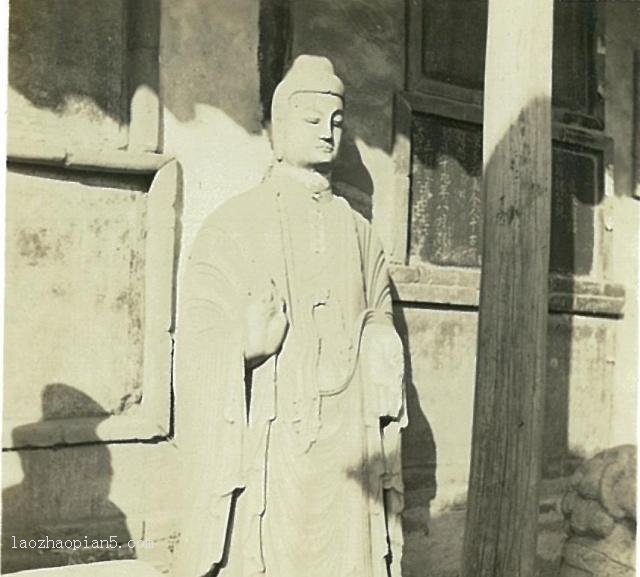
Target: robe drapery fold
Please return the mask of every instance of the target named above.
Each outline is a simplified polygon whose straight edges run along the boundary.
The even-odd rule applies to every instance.
[[[176,340],[176,441],[180,450],[185,487],[181,536],[172,573],[178,577],[200,577],[219,564],[221,576],[312,577],[400,577],[402,493],[399,431],[407,424],[404,400],[402,346],[393,328],[391,292],[382,250],[368,222],[352,210],[342,198],[330,194],[320,201],[295,180],[275,173],[257,187],[229,201],[209,217],[200,230],[187,264],[180,299]],[[280,352],[246,375],[242,349],[244,313],[251,295],[263,294],[274,283],[285,300],[290,326]]]

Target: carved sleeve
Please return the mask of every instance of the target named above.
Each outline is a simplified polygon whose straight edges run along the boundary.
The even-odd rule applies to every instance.
[[[382,322],[393,325],[392,298],[389,275],[385,257],[382,246],[374,230],[367,223],[363,236],[363,260],[365,268],[365,276],[367,300],[368,307],[374,309],[377,313],[376,322]]]
[[[242,311],[240,256],[234,242],[223,232],[212,227],[204,227],[198,235],[186,268],[179,300],[178,328],[176,338],[176,439],[186,483],[180,544],[177,552],[174,574],[183,577],[196,577],[204,574],[222,557],[229,514],[234,491],[243,486],[242,471],[242,444],[245,414],[244,377],[244,363],[239,315]]]
[[[401,431],[407,424],[406,402],[404,384],[404,351],[402,342],[394,327],[391,289],[389,276],[382,247],[370,226],[366,222],[361,237],[364,275],[368,307],[375,313],[364,328],[361,359],[365,389],[370,399],[375,399],[377,416],[385,426],[379,428],[375,451],[381,451],[382,457],[379,461],[383,468],[372,464],[372,473],[380,476],[386,520],[389,560],[388,573],[393,577],[399,577],[401,573],[400,563],[403,541],[401,515],[404,505],[404,489],[402,479],[401,444]]]

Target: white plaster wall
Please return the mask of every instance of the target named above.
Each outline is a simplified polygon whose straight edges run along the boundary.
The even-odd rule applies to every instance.
[[[176,157],[183,168],[183,240],[181,252],[185,257],[202,220],[216,207],[229,198],[252,187],[259,182],[269,164],[271,156],[269,140],[261,125],[262,112],[259,96],[258,49],[258,23],[259,3],[254,0],[202,0],[176,1],[165,0],[162,4],[161,57],[161,89],[163,108],[163,152]]]

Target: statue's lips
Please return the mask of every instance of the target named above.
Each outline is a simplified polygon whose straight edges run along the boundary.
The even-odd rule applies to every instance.
[[[334,148],[333,146],[325,145],[318,145],[316,148],[321,151],[324,152],[330,153],[333,152]]]

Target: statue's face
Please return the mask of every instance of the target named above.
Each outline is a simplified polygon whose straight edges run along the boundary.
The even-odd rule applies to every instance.
[[[320,167],[324,165],[331,165],[336,159],[342,135],[343,115],[343,100],[338,96],[331,94],[304,92],[299,92],[292,95],[290,99],[284,140],[282,148],[283,157],[288,163],[298,167],[309,168]]]

